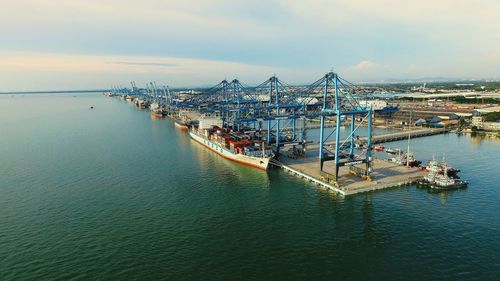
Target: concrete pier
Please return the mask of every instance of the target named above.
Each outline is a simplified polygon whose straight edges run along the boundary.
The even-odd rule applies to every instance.
[[[373,172],[371,174],[370,180],[365,180],[357,176],[351,174],[348,167],[342,167],[339,171],[339,178],[336,182],[321,174],[319,167],[319,161],[317,157],[299,158],[295,159],[284,156],[280,158],[284,170],[299,177],[301,177],[316,185],[322,186],[336,192],[338,195],[348,195],[400,186],[414,183],[423,177],[425,172],[421,169],[402,166],[394,163],[379,159],[374,159],[372,163]],[[323,171],[329,174],[335,174],[335,169],[333,163],[329,162],[324,163]]]
[[[412,139],[416,138],[429,136],[433,135],[442,134],[449,132],[449,129],[443,128],[419,128],[421,129],[416,129],[409,131],[404,131],[373,136],[372,139],[372,144],[377,144],[395,141],[408,139],[408,134],[410,133]],[[319,150],[319,142],[314,143],[307,143],[307,150]],[[325,145],[334,145],[336,141],[325,142]],[[360,137],[360,140],[366,141],[366,137]]]

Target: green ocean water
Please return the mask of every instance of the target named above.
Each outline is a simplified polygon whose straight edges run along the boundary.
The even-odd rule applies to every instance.
[[[432,154],[445,152],[449,162],[462,169],[462,177],[471,182],[469,189],[445,193],[433,193],[412,186],[342,198],[278,170],[264,172],[225,160],[190,140],[188,135],[175,129],[171,120],[153,120],[146,111],[139,111],[127,102],[92,94],[60,95],[0,95],[0,280],[350,280],[497,280],[500,273],[500,141],[448,134],[413,140],[413,148],[418,159],[430,159]],[[404,141],[392,145],[406,147]]]

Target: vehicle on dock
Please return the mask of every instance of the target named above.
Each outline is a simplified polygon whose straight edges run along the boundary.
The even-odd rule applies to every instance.
[[[216,118],[205,118],[200,119],[198,126],[193,126],[189,132],[190,137],[195,141],[210,149],[212,151],[227,159],[249,166],[264,170],[268,169],[270,161],[274,156],[270,147],[268,146],[253,133],[248,133],[236,132],[229,128],[223,128],[220,119]]]

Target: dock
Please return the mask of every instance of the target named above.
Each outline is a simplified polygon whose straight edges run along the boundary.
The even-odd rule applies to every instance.
[[[377,144],[395,141],[408,139],[409,133],[412,139],[417,138],[435,135],[442,134],[449,132],[449,129],[443,128],[424,128],[408,131],[404,131],[373,136],[372,139],[372,144]],[[316,150],[320,147],[319,146],[318,142],[309,142],[306,148]],[[331,141],[329,142],[325,142],[325,145],[329,145],[334,146],[336,142]],[[358,138],[362,141],[366,141],[368,139],[365,137]]]
[[[409,134],[412,139],[415,138],[424,137],[434,135],[441,134],[449,132],[449,129],[443,128],[424,128],[420,129],[415,130],[398,132],[375,136],[372,137],[372,144],[375,144],[395,141],[407,139]]]
[[[339,178],[337,182],[330,181],[321,176],[317,158],[293,159],[283,157],[281,163],[284,170],[296,176],[303,178],[308,181],[319,186],[329,189],[342,196],[352,195],[360,193],[384,189],[411,184],[421,179],[424,175],[424,171],[419,168],[414,168],[402,166],[394,163],[379,159],[373,159],[373,171],[371,175],[371,180],[364,180],[356,176],[350,174],[348,168],[341,168],[339,174]],[[323,170],[328,173],[334,174],[334,166],[330,163],[325,163]]]
[[[190,121],[197,120],[208,116],[212,125],[228,129],[239,139],[250,139],[249,143],[243,145],[247,151],[241,151],[241,146],[238,153],[252,157],[255,151],[273,149],[277,157],[271,163],[281,167],[288,172],[331,190],[340,195],[350,195],[414,183],[424,177],[424,171],[420,168],[410,168],[380,159],[374,159],[370,153],[362,151],[354,157],[338,157],[346,151],[362,150],[366,144],[374,144],[421,137],[445,133],[448,129],[421,128],[378,135],[373,134],[374,114],[371,106],[362,106],[357,99],[361,94],[335,72],[331,71],[300,91],[281,80],[275,75],[267,79],[256,88],[247,88],[237,78],[230,81],[225,79],[214,86],[200,91],[170,91],[169,86],[157,87],[152,81],[143,89],[138,89],[133,81],[131,89],[118,89],[106,96],[119,96],[123,100],[136,103],[137,108],[143,109],[154,103],[162,111],[161,116]],[[307,129],[318,129],[320,138],[307,139]],[[368,135],[362,136],[357,129],[365,127]],[[267,145],[261,146],[264,141]]]

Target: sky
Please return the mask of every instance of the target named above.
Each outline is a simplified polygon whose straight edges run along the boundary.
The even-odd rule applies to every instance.
[[[107,88],[118,85],[127,86],[133,80],[139,85],[152,81],[174,87],[216,85],[220,80],[237,78],[246,84],[258,84],[274,74],[290,84],[312,83],[332,69],[347,80],[355,82],[372,82],[393,79],[418,79],[428,77],[438,77],[463,79],[500,78],[500,0],[290,0],[133,0],[1,0],[0,8],[0,91],[58,90]]]

